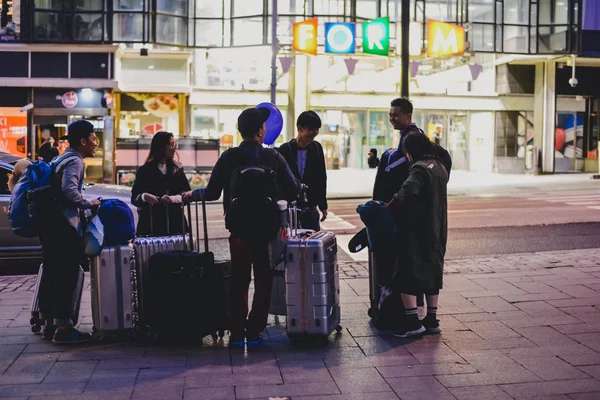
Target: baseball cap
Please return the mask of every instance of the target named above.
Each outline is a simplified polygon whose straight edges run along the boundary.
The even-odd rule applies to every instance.
[[[241,113],[238,118],[238,129],[242,136],[242,137],[247,138],[253,137],[259,130],[269,117],[270,113],[269,109],[265,108],[248,108]]]

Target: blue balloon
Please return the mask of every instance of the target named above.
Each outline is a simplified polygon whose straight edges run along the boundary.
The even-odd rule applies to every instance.
[[[266,133],[264,141],[264,144],[270,145],[274,144],[274,143],[281,133],[283,126],[283,119],[281,111],[273,104],[269,102],[265,102],[257,105],[256,108],[266,108],[270,110],[270,115],[266,122]]]

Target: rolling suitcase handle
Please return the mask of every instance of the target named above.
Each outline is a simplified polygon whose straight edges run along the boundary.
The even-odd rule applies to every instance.
[[[204,244],[205,252],[209,252],[208,235],[207,219],[206,210],[206,204],[205,200],[201,200],[202,206],[203,229],[204,237]],[[198,235],[197,238],[197,248],[200,249],[199,240],[199,232],[198,209],[198,203],[196,200],[195,204],[196,210],[196,230]]]

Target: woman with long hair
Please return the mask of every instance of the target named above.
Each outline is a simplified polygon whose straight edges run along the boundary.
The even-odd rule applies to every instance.
[[[181,164],[174,160],[177,144],[172,133],[162,131],[156,133],[152,139],[150,151],[145,164],[138,169],[132,191],[132,203],[138,207],[139,220],[136,235],[141,236],[159,236],[183,233],[183,226],[184,220],[181,209],[182,198],[181,194],[190,190],[190,186]]]

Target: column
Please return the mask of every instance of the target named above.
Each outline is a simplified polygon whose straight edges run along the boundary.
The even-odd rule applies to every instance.
[[[534,120],[534,147],[539,150],[538,169],[543,173],[554,173],[555,141],[556,113],[556,62],[550,61],[536,64],[535,79]]]
[[[290,139],[296,136],[296,120],[301,113],[309,108],[310,104],[310,87],[309,70],[310,56],[302,55],[296,55],[295,59],[290,71],[290,84],[293,86],[289,92],[288,121],[288,134]]]

